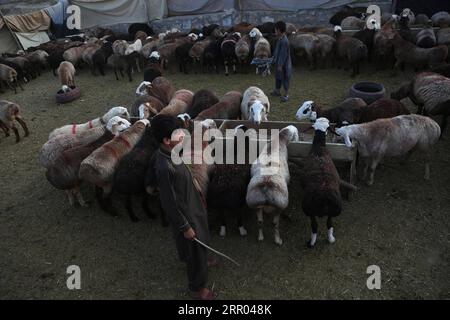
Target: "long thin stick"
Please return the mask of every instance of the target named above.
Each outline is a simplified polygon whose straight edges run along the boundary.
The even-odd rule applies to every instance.
[[[240,264],[230,257],[210,247],[196,238],[194,238],[195,241],[207,249],[225,258],[233,263],[238,266],[240,266]]]

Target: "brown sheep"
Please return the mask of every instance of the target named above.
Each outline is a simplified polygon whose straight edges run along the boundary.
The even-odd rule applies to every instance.
[[[153,80],[153,81],[151,85],[147,87],[147,91],[148,95],[152,96],[160,100],[165,106],[169,103],[173,96],[175,92],[175,90],[171,83],[164,77],[158,77]]]
[[[192,104],[194,93],[188,90],[183,89],[177,91],[167,106],[160,111],[160,114],[164,114],[169,115],[176,117],[180,114],[185,113],[186,111]]]
[[[25,122],[22,118],[20,114],[20,108],[18,104],[4,100],[0,100],[0,128],[4,131],[6,136],[9,136],[9,129],[13,130],[16,137],[16,142],[20,142],[20,136],[18,130],[14,123],[15,119],[22,127],[25,133],[25,137],[29,135],[29,131],[27,126]]]
[[[61,85],[66,85],[70,87],[74,87],[75,85],[75,69],[74,65],[70,62],[66,61],[62,61],[60,65],[57,72],[61,83]]]
[[[198,116],[194,119],[200,121],[208,119],[238,119],[241,115],[241,104],[243,97],[242,93],[237,91],[230,91],[224,95],[220,102],[219,102],[207,109],[198,114]]]
[[[0,64],[0,92],[2,92],[1,89],[1,83],[4,82],[17,94],[17,84],[22,90],[23,91],[24,90],[20,83],[18,82],[17,77],[17,72],[12,68],[3,64]]]

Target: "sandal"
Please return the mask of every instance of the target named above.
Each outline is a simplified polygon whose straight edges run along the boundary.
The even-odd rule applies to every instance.
[[[193,299],[200,300],[216,300],[218,295],[217,294],[217,293],[207,288],[201,288],[200,290],[196,291],[191,291],[191,296]]]
[[[289,96],[282,96],[281,98],[281,102],[287,102],[289,100]]]

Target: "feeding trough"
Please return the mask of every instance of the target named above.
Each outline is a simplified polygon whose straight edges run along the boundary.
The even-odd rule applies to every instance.
[[[363,100],[368,104],[369,104],[385,96],[386,91],[383,85],[378,83],[372,82],[360,82],[355,84],[350,88],[349,93],[349,97],[357,98],[361,98]]]
[[[223,140],[234,139],[232,135],[236,126],[243,125],[250,129],[256,129],[256,138],[258,142],[258,154],[270,139],[271,129],[276,129],[280,130],[290,125],[295,126],[299,132],[299,142],[291,142],[288,146],[288,153],[289,159],[307,157],[311,149],[314,133],[311,122],[295,122],[273,121],[262,122],[258,127],[249,121],[245,120],[224,120],[216,119],[215,121],[219,129],[223,134]],[[347,180],[353,185],[356,181],[356,170],[357,148],[354,142],[352,147],[348,147],[342,142],[333,142],[334,134],[328,134],[327,137],[326,147],[338,168],[343,167],[343,171],[346,176],[342,175],[343,180]],[[333,123],[329,127],[334,128]],[[266,129],[266,131],[261,131],[261,129]]]
[[[77,99],[81,96],[81,92],[79,87],[73,86],[69,86],[70,90],[66,92],[65,93],[62,89],[58,91],[55,97],[56,97],[56,102],[60,104],[68,103]]]

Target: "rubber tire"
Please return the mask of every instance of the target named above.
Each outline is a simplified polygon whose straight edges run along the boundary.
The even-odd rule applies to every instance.
[[[360,82],[355,84],[350,88],[349,93],[349,97],[360,98],[364,100],[368,104],[369,104],[379,99],[385,97],[386,91],[383,85],[378,83],[370,82]]]
[[[63,104],[68,103],[77,99],[81,96],[81,92],[79,88],[80,87],[73,87],[69,92],[65,93],[61,93],[61,89],[56,95],[56,102],[60,104]]]

